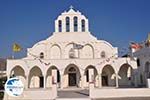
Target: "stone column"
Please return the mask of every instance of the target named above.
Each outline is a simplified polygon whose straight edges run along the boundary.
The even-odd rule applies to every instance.
[[[25,89],[28,89],[29,87],[29,74],[24,75],[26,76],[26,78]]]
[[[116,80],[116,88],[120,87],[119,86],[118,77],[118,73],[115,74],[116,78],[115,76]]]
[[[89,25],[88,20],[89,19],[85,20],[85,31],[88,32],[89,32]]]
[[[56,32],[60,31],[58,29],[58,20],[55,20],[55,32]]]
[[[92,68],[88,69],[89,71],[89,84],[94,83],[94,69],[90,69]]]
[[[60,88],[63,89],[63,74],[60,74]]]
[[[7,74],[7,81],[10,77],[10,74]]]
[[[57,84],[57,69],[52,69],[52,84]]]
[[[147,82],[147,88],[150,88],[150,79],[148,77]]]
[[[81,87],[83,90],[84,86],[84,74],[82,74],[81,79]]]
[[[64,17],[62,20],[62,32],[66,32],[66,21]]]
[[[90,98],[92,96],[92,92],[94,88],[94,69],[88,69],[89,73],[89,92]]]
[[[52,88],[53,94],[56,98],[57,96],[57,69],[52,69]]]
[[[44,88],[46,88],[46,75],[43,76],[44,80]]]
[[[74,22],[73,24],[74,20],[73,22],[73,17],[70,17],[70,32],[74,32]]]
[[[56,99],[57,95],[57,84],[53,84],[52,89],[52,94]]]
[[[102,74],[100,72],[99,77],[99,88],[103,87],[102,86]]]
[[[137,78],[137,72],[135,70],[134,79],[134,86],[137,87],[138,87]]]
[[[82,19],[78,18],[78,32],[81,32],[81,20]]]

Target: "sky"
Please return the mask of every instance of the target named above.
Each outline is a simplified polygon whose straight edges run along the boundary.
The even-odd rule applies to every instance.
[[[20,52],[14,55],[20,58],[26,56],[26,52],[27,48],[31,48],[34,44],[51,36],[54,31],[54,20],[63,12],[68,10],[71,5],[73,6],[75,10],[79,10],[83,14],[89,19],[90,27],[90,32],[99,39],[105,40],[111,43],[113,46],[118,47],[119,51],[124,53],[128,51],[127,50],[131,41],[140,42],[146,40],[147,36],[150,31],[150,0],[0,0],[0,58],[7,58],[12,56],[12,47],[13,43],[18,43],[24,49]]]

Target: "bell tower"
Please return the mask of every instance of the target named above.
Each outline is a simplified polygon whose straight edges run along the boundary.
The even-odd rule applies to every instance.
[[[88,19],[78,11],[75,11],[73,7],[71,6],[69,10],[64,12],[59,16],[58,17],[55,21],[55,30],[56,34],[58,31],[59,33],[64,32],[89,32],[89,26]]]

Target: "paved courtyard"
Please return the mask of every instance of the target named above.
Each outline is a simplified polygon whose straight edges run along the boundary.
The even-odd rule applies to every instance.
[[[96,100],[150,100],[150,97],[138,97],[140,98],[135,97],[132,97],[128,98],[115,98],[103,99],[93,99]]]
[[[69,89],[59,90],[58,91],[58,99],[67,100],[87,100],[85,99],[89,100],[89,90],[85,89],[77,89],[73,88],[71,89],[70,87]],[[129,97],[127,98],[107,98],[95,99],[91,99],[94,100],[150,100],[150,97]]]
[[[58,93],[58,98],[88,98],[89,96],[89,90],[85,89],[83,90],[59,90]]]

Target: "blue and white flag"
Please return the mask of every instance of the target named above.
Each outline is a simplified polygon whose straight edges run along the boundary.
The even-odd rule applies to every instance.
[[[73,43],[73,48],[76,49],[82,49],[84,46],[80,44]]]

